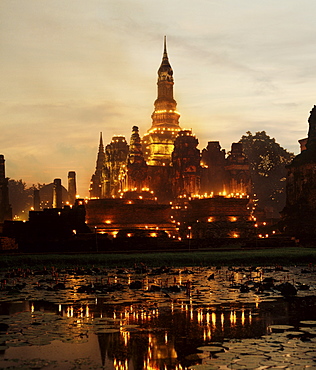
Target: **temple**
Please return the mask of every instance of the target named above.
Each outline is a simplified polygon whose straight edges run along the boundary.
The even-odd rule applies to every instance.
[[[198,148],[199,142],[191,130],[181,128],[179,122],[180,115],[177,109],[177,103],[174,97],[174,77],[167,51],[166,38],[164,38],[162,61],[158,70],[157,89],[157,97],[155,101],[151,127],[141,138],[138,126],[133,125],[129,145],[124,136],[114,136],[109,144],[104,148],[101,133],[95,171],[90,182],[90,201],[86,204],[88,225],[104,232],[108,232],[115,237],[121,229],[163,229],[171,236],[181,233],[181,225],[192,230],[198,229],[197,234],[202,235],[209,235],[209,226],[203,224],[213,222],[213,226],[220,221],[225,223],[225,236],[238,237],[249,232],[252,218],[250,205],[251,185],[249,166],[240,143],[233,143],[230,152],[226,154],[217,141],[210,141],[202,153]],[[148,206],[151,210],[151,215],[143,210]],[[198,206],[203,197],[203,207]]]
[[[286,204],[282,212],[282,226],[285,233],[296,237],[301,240],[306,239],[314,239],[316,235],[315,225],[316,221],[316,170],[316,105],[311,110],[308,122],[309,124],[308,137],[300,140],[299,141],[301,148],[301,153],[297,155],[287,167],[286,200]]]

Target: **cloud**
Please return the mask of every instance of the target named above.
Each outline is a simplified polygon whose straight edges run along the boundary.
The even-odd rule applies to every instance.
[[[258,2],[247,0],[235,1],[179,0],[158,2],[143,0],[110,0],[106,1],[60,0],[34,1],[17,0],[2,2],[0,17],[1,46],[0,73],[2,88],[0,92],[0,112],[1,126],[0,147],[7,160],[7,171],[15,178],[26,178],[33,182],[47,182],[54,178],[66,176],[68,170],[77,170],[80,187],[86,195],[90,176],[94,170],[100,130],[106,145],[116,133],[130,136],[132,125],[138,125],[142,134],[150,127],[154,101],[156,97],[156,77],[162,54],[163,36],[167,35],[169,58],[175,74],[175,95],[181,115],[180,126],[192,128],[197,135],[202,149],[211,140],[219,140],[223,148],[230,149],[231,142],[236,141],[248,130],[253,132],[265,130],[286,148],[296,148],[298,138],[307,132],[307,120],[313,101],[316,79],[313,69],[316,50],[315,46],[316,32],[314,18],[316,3],[310,0],[297,1],[286,0]]]

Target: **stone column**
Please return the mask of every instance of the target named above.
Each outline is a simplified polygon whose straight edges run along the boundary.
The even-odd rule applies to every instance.
[[[62,190],[61,179],[54,179],[53,188],[53,208],[62,208]]]

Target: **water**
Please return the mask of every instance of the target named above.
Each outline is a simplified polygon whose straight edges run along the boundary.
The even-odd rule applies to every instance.
[[[100,369],[119,370],[242,369],[260,369],[282,367],[292,369],[316,368],[316,283],[316,276],[310,267],[293,267],[286,271],[256,269],[196,268],[186,269],[169,269],[140,271],[135,269],[125,271],[113,270],[100,270],[87,274],[82,271],[54,271],[30,272],[26,274],[6,274],[6,283],[2,288],[0,306],[0,367],[11,369]],[[250,292],[240,293],[239,285],[246,281],[259,282],[271,276],[276,280],[273,288],[258,292],[249,282]],[[277,284],[289,281],[298,288],[299,284],[308,284],[310,289],[299,289],[296,296],[283,297],[276,288]],[[18,285],[21,289],[13,289]]]

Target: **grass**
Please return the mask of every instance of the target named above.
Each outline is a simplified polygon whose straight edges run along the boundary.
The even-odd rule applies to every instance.
[[[189,251],[140,253],[139,252],[131,253],[112,253],[80,254],[45,254],[3,255],[0,256],[0,269],[5,270],[9,268],[35,268],[52,267],[61,268],[77,266],[91,267],[96,266],[107,268],[120,267],[132,267],[136,264],[143,263],[149,267],[168,266],[180,267],[189,266],[208,266],[231,265],[266,266],[280,265],[284,266],[308,264],[316,264],[316,249],[299,247],[297,248],[284,248],[252,250],[209,251]]]

